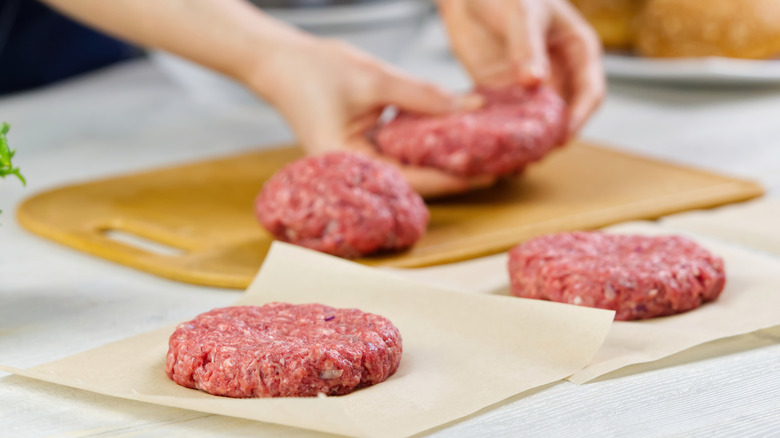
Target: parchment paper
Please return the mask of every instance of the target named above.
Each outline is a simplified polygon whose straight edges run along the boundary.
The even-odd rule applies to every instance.
[[[615,321],[602,348],[588,365],[571,376],[568,380],[581,384],[626,366],[654,361],[704,343],[780,325],[780,261],[756,251],[703,236],[647,222],[635,222],[607,228],[606,232],[636,233],[649,235],[666,234],[685,234],[725,259],[727,279],[726,288],[718,300],[683,314],[635,322]],[[475,293],[509,295],[509,279],[507,271],[507,255],[503,254],[445,266],[398,272],[398,274],[423,282]],[[780,229],[764,228],[767,239],[780,236]],[[748,209],[744,215],[757,217],[755,209]],[[740,221],[733,218],[735,225]]]
[[[780,257],[780,200],[770,198],[722,207],[712,210],[703,210],[673,215],[663,218],[662,224],[667,227],[710,235],[720,239],[736,243],[771,253]]]
[[[285,244],[275,244],[257,277],[239,303],[258,304],[273,301],[300,303],[318,302],[338,307],[355,307],[387,317],[397,325],[402,334],[404,351],[400,370],[386,382],[339,397],[258,399],[229,399],[178,386],[165,376],[164,365],[168,337],[175,327],[167,327],[26,370],[0,366],[2,370],[38,379],[123,398],[352,436],[393,437],[407,436],[457,419],[523,391],[565,378],[586,365],[603,342],[613,317],[613,312],[517,298],[459,293],[427,286],[371,268]]]
[[[589,365],[569,378],[572,382],[581,384],[607,373],[629,365],[654,361],[706,342],[747,333],[780,325],[780,262],[739,246],[724,243],[699,235],[667,229],[648,223],[633,223],[608,228],[609,232],[634,233],[650,235],[667,234],[686,234],[724,259],[727,279],[726,287],[718,299],[697,309],[678,315],[633,322],[615,321],[603,346]]]

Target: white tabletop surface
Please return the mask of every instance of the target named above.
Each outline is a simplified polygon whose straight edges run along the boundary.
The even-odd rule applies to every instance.
[[[140,60],[43,90],[0,98],[0,120],[12,122],[11,142],[30,185],[23,189],[15,180],[0,181],[0,295],[0,363],[25,368],[192,317],[197,313],[235,301],[239,292],[175,283],[85,255],[29,234],[20,228],[11,212],[24,197],[58,185],[220,155],[292,139],[281,119],[265,107],[214,107],[193,101],[150,62]],[[780,436],[780,336],[765,334],[760,347],[694,361],[681,357],[649,371],[604,380],[582,386],[561,382],[518,396],[433,432],[431,436],[619,436],[631,433],[640,436]],[[660,88],[651,85],[612,83],[605,104],[584,131],[584,137],[631,151],[763,181],[771,197],[780,194],[780,88]],[[122,400],[0,373],[0,436],[16,437],[157,436],[214,436],[315,437],[320,433]],[[451,59],[421,43],[402,64],[412,72],[456,89],[468,87],[464,74]]]

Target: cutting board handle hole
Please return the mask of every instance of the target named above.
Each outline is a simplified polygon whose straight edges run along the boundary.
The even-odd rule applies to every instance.
[[[110,240],[138,249],[154,254],[168,256],[179,256],[184,255],[187,251],[183,249],[164,244],[123,230],[115,229],[105,229],[103,232],[104,236]]]

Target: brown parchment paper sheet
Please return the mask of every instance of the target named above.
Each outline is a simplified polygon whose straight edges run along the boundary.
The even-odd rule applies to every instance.
[[[665,227],[706,234],[724,240],[736,243],[780,256],[780,199],[764,198],[744,203],[726,206],[711,210],[702,210],[672,215],[662,219],[662,223]]]
[[[3,371],[109,395],[163,405],[353,436],[382,437],[408,436],[452,421],[526,390],[563,379],[580,369],[590,360],[603,342],[613,318],[613,312],[509,297],[457,293],[417,283],[382,271],[289,245],[276,243],[252,286],[240,300],[239,304],[260,304],[273,301],[300,303],[318,302],[337,307],[354,307],[386,316],[398,326],[403,338],[404,353],[399,371],[386,382],[339,397],[256,399],[229,399],[178,386],[167,378],[164,369],[167,340],[175,327],[167,327],[25,370],[0,365]]]
[[[723,258],[725,262],[727,278],[726,288],[718,300],[695,310],[678,315],[635,322],[615,321],[603,346],[588,365],[569,377],[570,381],[581,384],[627,366],[659,360],[695,346],[719,339],[740,335],[780,325],[780,261],[756,251],[699,234],[692,233],[649,222],[634,222],[606,228],[606,232],[636,233],[649,235],[668,234],[683,234],[689,236]],[[396,273],[424,283],[473,293],[509,295],[509,279],[507,269],[507,253],[461,263],[409,271],[400,271]],[[773,229],[766,227],[767,239],[780,237],[780,226]],[[745,216],[756,217],[754,209],[746,209]],[[739,218],[730,217],[736,228]]]
[[[698,345],[714,340],[743,334],[780,325],[780,262],[745,248],[721,242],[695,234],[667,229],[656,225],[643,223],[633,223],[608,228],[609,232],[632,233],[654,235],[673,233],[687,235],[724,259],[727,279],[725,290],[717,300],[692,311],[677,315],[641,321],[624,322],[618,321],[614,323],[604,344],[590,364],[569,378],[573,383],[583,383],[612,371],[634,364],[654,361]]]

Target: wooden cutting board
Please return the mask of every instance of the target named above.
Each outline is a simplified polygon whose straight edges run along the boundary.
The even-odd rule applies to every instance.
[[[291,147],[262,151],[65,187],[39,194],[25,201],[18,210],[19,222],[28,230],[73,248],[157,275],[180,281],[219,287],[246,288],[257,271],[273,239],[256,222],[252,202],[265,180],[283,165],[301,156],[299,150]],[[651,219],[679,211],[717,206],[761,196],[762,188],[755,183],[636,156],[578,142],[556,152],[541,163],[530,167],[523,177],[501,183],[497,187],[430,203],[431,219],[427,235],[412,249],[404,253],[360,260],[368,264],[412,268],[453,262],[504,251],[521,241],[543,233],[579,229],[592,229],[632,219]],[[112,238],[114,229],[178,249],[174,254],[155,252]]]

